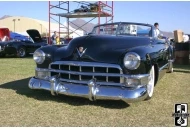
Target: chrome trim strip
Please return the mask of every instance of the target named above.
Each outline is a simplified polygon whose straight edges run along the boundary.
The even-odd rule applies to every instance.
[[[168,60],[168,62],[174,62],[176,60],[172,59],[174,60]]]
[[[57,61],[52,63],[51,62],[50,66],[53,64],[59,65],[60,64],[67,65],[78,66],[93,67],[102,67],[106,68],[104,67],[113,68],[111,67],[115,68],[120,69],[118,70],[122,71],[121,67],[119,65],[115,64],[100,63],[94,62],[88,62],[74,61]]]
[[[79,66],[79,70],[81,73],[81,66]],[[79,80],[81,80],[81,75],[79,75]]]
[[[106,75],[110,76],[109,74],[111,74],[111,76],[116,77],[119,77],[132,78],[138,79],[149,76],[149,74],[141,74],[133,75],[119,74],[110,73],[108,74],[106,73],[94,73],[96,74],[92,73],[89,73],[90,75],[99,76],[108,76]],[[80,73],[87,73],[85,72],[77,72],[75,73],[73,70],[71,73],[69,72],[71,71],[63,71],[51,69],[46,69],[36,68],[37,71],[47,71],[51,72],[64,73],[65,72],[69,74],[70,73],[70,74],[78,74],[78,73],[82,75],[84,75]],[[88,73],[86,74],[88,75]]]
[[[106,82],[108,82],[108,76],[106,76]],[[108,73],[108,66],[106,69],[106,73]]]
[[[93,74],[95,72],[95,68],[93,66]],[[94,76],[93,77],[94,79]]]
[[[70,75],[69,73],[69,80],[71,76]],[[70,65],[69,67],[69,72],[70,70]]]
[[[168,63],[163,66],[159,68],[159,71],[163,70],[167,65],[168,67]]]
[[[88,81],[84,81],[80,80],[82,81],[76,80],[66,79],[60,78],[60,81],[71,83],[78,84],[88,84]],[[121,86],[122,87],[123,86],[124,88],[125,85],[121,83],[112,83],[108,82],[110,83],[106,82],[96,82],[97,85],[104,85],[117,86]]]
[[[97,73],[85,72],[71,71],[59,70],[53,69],[49,69],[50,72],[64,73],[68,74],[79,75],[90,76],[88,75],[93,76],[104,76],[119,77],[124,75],[122,74],[108,73]]]

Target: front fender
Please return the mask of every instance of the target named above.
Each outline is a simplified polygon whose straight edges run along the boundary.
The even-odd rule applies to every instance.
[[[156,55],[155,57],[152,51],[152,48],[154,48],[150,45],[146,46],[140,46],[128,49],[123,55],[121,59],[122,59],[122,67],[125,73],[128,74],[145,74],[149,73],[150,70],[152,65],[155,64],[156,64]],[[128,53],[129,52],[134,52],[138,54],[140,56],[141,60],[140,66],[135,70],[130,70],[125,68],[123,64],[123,59],[126,53]]]
[[[62,46],[52,45],[49,45],[39,48],[41,50],[46,54],[46,57],[44,63],[40,64],[37,64],[37,67],[40,68],[48,68],[50,63],[54,61],[54,56],[56,55],[54,55],[57,49],[61,47],[64,47]]]

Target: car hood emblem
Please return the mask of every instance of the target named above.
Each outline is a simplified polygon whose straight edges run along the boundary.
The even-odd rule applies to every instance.
[[[85,52],[87,49],[86,47],[85,51],[83,47],[79,47],[78,49],[77,47],[77,51],[80,57],[82,57],[82,56]]]

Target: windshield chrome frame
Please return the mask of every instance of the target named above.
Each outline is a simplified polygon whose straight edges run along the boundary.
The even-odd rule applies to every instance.
[[[149,24],[140,23],[128,22],[114,22],[116,23],[112,23],[102,24],[94,26],[94,27],[90,34],[95,34],[92,32],[94,32],[96,28],[101,26],[112,25],[113,24],[114,25],[118,25],[116,30],[116,34],[109,35],[111,36],[115,35],[116,37],[118,34],[118,30],[122,24],[131,24],[145,26],[152,28],[150,29],[151,33],[149,35],[149,38],[150,37],[154,37],[153,28],[153,26]],[[151,36],[150,35],[151,34]]]

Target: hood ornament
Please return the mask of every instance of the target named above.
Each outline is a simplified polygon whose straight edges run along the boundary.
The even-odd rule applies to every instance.
[[[80,57],[82,57],[82,56],[85,52],[87,49],[86,47],[85,51],[83,47],[79,47],[78,49],[77,47],[77,51]]]

